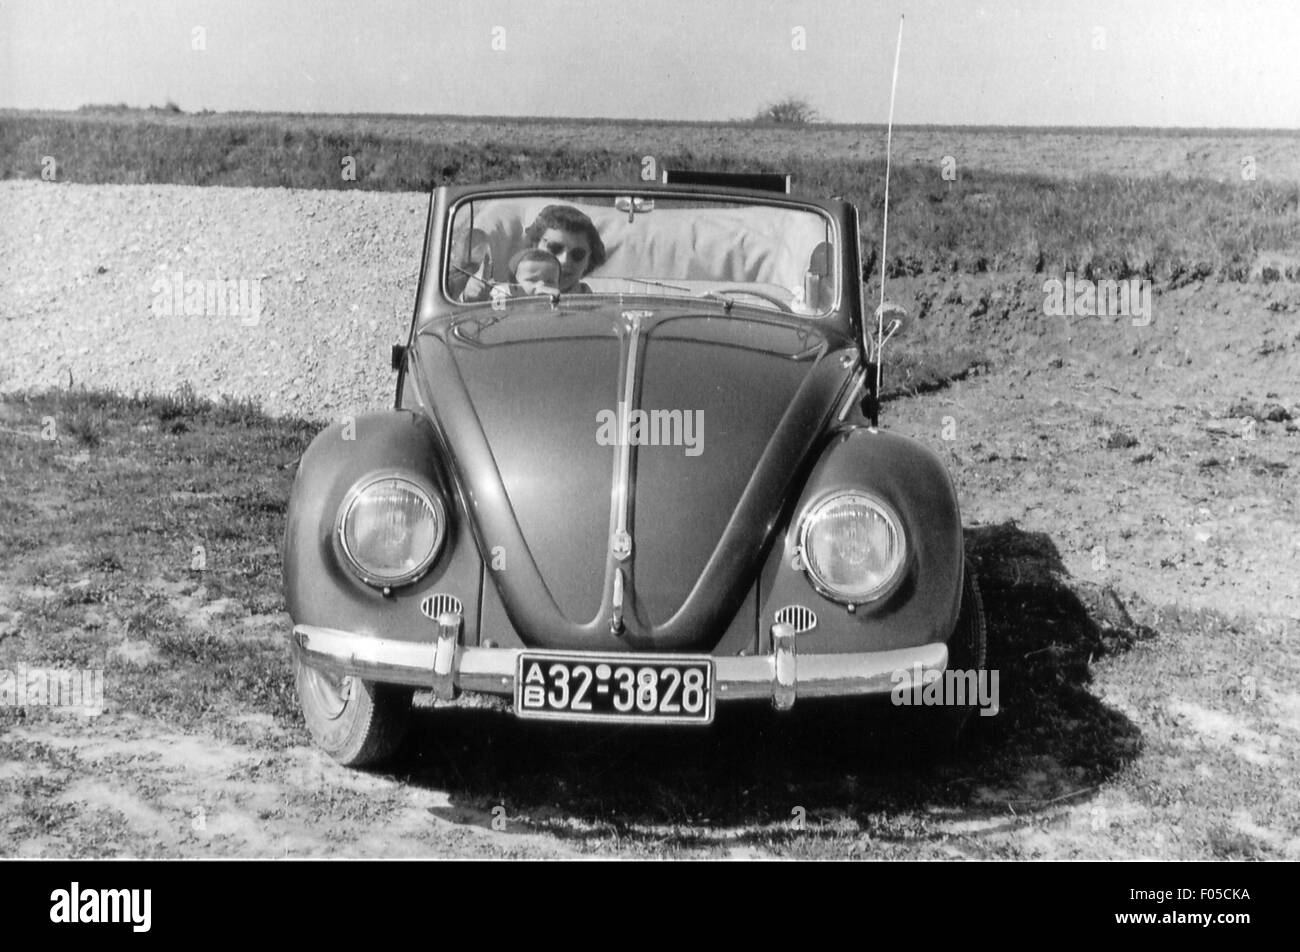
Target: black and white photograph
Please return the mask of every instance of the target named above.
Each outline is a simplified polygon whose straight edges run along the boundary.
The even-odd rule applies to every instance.
[[[1224,876],[1135,877],[1093,910],[1098,920],[1210,925],[1223,937],[1252,918],[1236,865],[1300,860],[1300,6],[1285,0],[827,0],[375,0],[5,0],[0,3],[0,859],[39,862],[233,860],[1128,862],[1224,864]],[[111,896],[112,876],[61,884],[37,918],[149,931],[148,894]]]

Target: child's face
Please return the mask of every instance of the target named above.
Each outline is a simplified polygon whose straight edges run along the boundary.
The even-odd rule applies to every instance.
[[[526,294],[551,293],[557,289],[560,275],[560,268],[557,261],[526,260],[520,263],[515,273],[515,283],[521,287]]]

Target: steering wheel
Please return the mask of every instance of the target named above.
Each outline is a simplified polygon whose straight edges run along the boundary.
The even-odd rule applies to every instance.
[[[772,304],[785,313],[795,313],[789,303],[770,291],[748,287],[731,286],[711,289],[701,293],[700,297],[714,297],[729,294],[745,295],[757,298]]]

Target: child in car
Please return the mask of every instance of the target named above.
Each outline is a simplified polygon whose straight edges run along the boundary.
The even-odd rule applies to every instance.
[[[519,290],[513,292],[513,296],[557,293],[561,274],[561,263],[555,255],[542,249],[530,248],[519,252],[511,258],[509,265],[513,286]]]

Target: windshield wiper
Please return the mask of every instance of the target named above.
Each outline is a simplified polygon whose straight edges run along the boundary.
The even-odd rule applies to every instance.
[[[639,283],[674,291],[682,292],[687,294],[691,294],[691,289],[684,287],[673,285],[665,282],[634,277],[622,277],[617,280],[622,280],[634,283]]]

